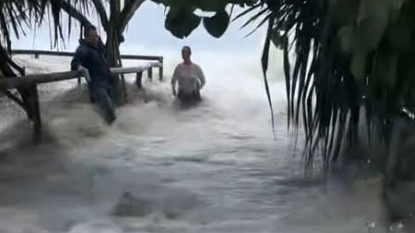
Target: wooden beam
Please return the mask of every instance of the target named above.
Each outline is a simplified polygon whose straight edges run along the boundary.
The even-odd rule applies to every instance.
[[[13,54],[18,55],[34,55],[38,58],[40,55],[55,56],[61,56],[70,57],[74,56],[74,52],[62,52],[43,50],[12,50],[11,52],[12,56]],[[124,59],[146,60],[153,60],[162,61],[162,56],[157,56],[137,55],[121,55],[121,58]]]
[[[28,85],[32,83],[38,84],[59,81],[74,79],[83,76],[80,72],[76,71],[68,71],[66,72],[61,72],[41,74],[32,74],[18,77],[2,78],[0,81],[0,90],[6,90]],[[142,66],[132,67],[115,67],[110,69],[113,74],[120,74],[135,73],[142,72],[146,70],[150,67],[157,67],[161,64],[158,62],[151,62]]]
[[[33,132],[33,139],[35,144],[37,144],[41,142],[42,136],[42,125],[40,109],[39,98],[38,94],[37,85],[34,83],[30,83],[29,86],[29,101],[32,118],[34,131]]]
[[[124,103],[127,103],[127,89],[126,84],[125,77],[122,73],[121,75],[121,79],[122,91],[123,99]]]
[[[156,62],[152,62],[141,66],[133,67],[117,67],[111,68],[111,72],[114,74],[129,73],[136,73],[144,71],[151,67],[159,67],[160,63]]]
[[[121,55],[122,60],[123,59],[127,59],[144,60],[155,60],[159,61],[162,56],[155,56],[139,55]]]
[[[62,52],[43,50],[12,50],[11,53],[13,55],[35,55],[35,58],[38,58],[40,54],[41,55],[45,55],[58,56],[73,56],[74,54],[74,52]]]
[[[142,72],[138,72],[137,74],[136,72],[136,84],[139,89],[142,89]]]
[[[39,74],[32,74],[18,77],[14,77],[6,78],[0,80],[0,90],[4,90],[16,88],[20,86],[30,85],[28,84],[31,83],[38,83],[36,84],[58,81],[67,80],[75,78],[81,75],[80,74],[80,73],[76,71],[70,71],[68,72],[59,72],[55,73]]]
[[[37,88],[37,84],[45,83],[50,82],[67,80],[82,77],[83,75],[77,71],[67,71],[69,72],[64,72],[41,74],[34,74],[22,76],[20,77],[4,78],[0,80],[0,90],[5,90],[17,88],[22,86],[28,88],[29,92],[29,110],[32,117],[34,132],[33,138],[35,143],[40,143],[42,135],[41,131],[42,125],[41,119],[40,108],[38,93]],[[125,68],[121,67],[117,67],[111,68],[111,72],[114,74],[136,73],[136,84],[138,88],[142,89],[142,75],[143,71],[150,71],[152,66],[153,67],[163,66],[158,62],[150,62],[150,63],[137,67],[129,67]],[[126,93],[124,93],[124,98],[127,98]],[[151,72],[149,77],[152,77]]]
[[[163,81],[163,77],[164,79],[163,74],[164,76],[163,71],[163,57],[160,57],[159,61],[161,65],[159,67],[159,81]]]
[[[67,80],[77,78],[84,75],[77,71],[69,71],[67,72],[63,72],[40,74],[34,74],[17,77],[13,77],[5,78],[0,79],[0,91],[7,91],[8,89],[12,89],[20,87],[26,87],[29,93],[28,102],[29,114],[33,123],[33,139],[35,144],[40,143],[42,138],[42,124],[39,100],[37,85],[43,83]],[[144,65],[136,67],[129,67],[125,68],[121,67],[115,67],[110,69],[113,74],[117,74],[136,73],[136,84],[138,88],[142,89],[142,72],[148,70],[150,80],[152,76],[152,67],[162,67],[162,64],[159,62],[150,62]],[[126,100],[126,91],[124,97]]]
[[[152,81],[153,78],[152,67],[149,67],[147,70],[148,74],[148,78]]]

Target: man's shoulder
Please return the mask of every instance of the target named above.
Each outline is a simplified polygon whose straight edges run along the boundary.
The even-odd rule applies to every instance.
[[[79,44],[77,48],[76,49],[77,52],[84,52],[88,51],[88,47],[84,44]]]
[[[181,69],[184,65],[184,63],[182,62],[176,65],[176,69]]]
[[[202,70],[200,65],[196,63],[192,62],[192,66],[197,69]]]

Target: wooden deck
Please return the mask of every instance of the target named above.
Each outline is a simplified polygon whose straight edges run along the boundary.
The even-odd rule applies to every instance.
[[[42,138],[42,124],[38,91],[37,86],[40,84],[74,79],[78,79],[79,84],[83,74],[77,71],[68,71],[66,72],[62,72],[33,74],[17,77],[11,77],[0,79],[0,90],[8,90],[18,88],[24,88],[28,90],[30,94],[29,101],[29,107],[33,123],[33,139],[35,143],[40,143]],[[159,79],[163,80],[163,57],[157,56],[122,55],[122,59],[153,60],[152,61],[140,66],[130,67],[114,67],[110,69],[113,75],[135,74],[136,78],[135,82],[138,88],[142,88],[142,80],[143,72],[147,72],[149,80],[151,80],[153,76],[153,68],[159,68]],[[36,50],[14,50],[11,54],[35,55],[38,59],[39,55],[58,56],[73,56],[74,53],[64,52],[38,51]],[[125,87],[125,81],[123,78],[123,82],[124,102],[127,98]]]
[[[55,51],[39,50],[12,50],[11,53],[13,55],[30,55],[34,56],[34,58],[38,59],[41,55],[48,56],[74,57],[74,52],[59,52]],[[130,60],[140,60],[157,62],[161,63],[161,66],[159,66],[159,80],[163,80],[163,56],[157,56],[137,55],[121,55],[121,59]]]

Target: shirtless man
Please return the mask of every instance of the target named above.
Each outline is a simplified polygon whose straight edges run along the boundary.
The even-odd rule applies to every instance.
[[[201,100],[200,91],[204,86],[206,82],[203,72],[199,65],[191,61],[191,48],[188,46],[184,46],[182,49],[182,54],[183,62],[177,65],[174,71],[173,76],[171,80],[173,95],[183,101],[196,100]],[[178,92],[176,93],[175,85],[178,81]]]

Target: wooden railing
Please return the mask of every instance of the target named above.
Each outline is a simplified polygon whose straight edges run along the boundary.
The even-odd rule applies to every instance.
[[[31,74],[23,76],[17,77],[12,77],[0,79],[0,90],[4,90],[17,88],[22,86],[52,82],[68,80],[77,78],[81,78],[84,76],[77,71],[68,71],[64,72],[60,72],[39,74]],[[121,74],[136,73],[136,82],[137,86],[141,88],[141,81],[142,73],[146,71],[148,72],[148,76],[151,80],[152,76],[152,68],[162,66],[162,64],[158,62],[150,62],[141,66],[133,67],[116,67],[110,68],[112,74]]]
[[[39,99],[37,87],[39,84],[74,79],[79,78],[83,76],[83,74],[77,71],[69,71],[67,72],[62,72],[39,74],[32,74],[18,77],[14,77],[4,78],[0,79],[0,91],[18,88],[22,88],[26,89],[29,93],[28,104],[28,111],[29,111],[33,122],[34,132],[33,138],[36,144],[41,141],[42,131],[42,123],[41,119]],[[152,76],[152,67],[162,67],[162,63],[158,62],[150,62],[144,65],[135,67],[119,67],[111,68],[111,72],[114,74],[127,74],[136,73],[136,85],[141,89],[141,80],[143,72],[148,72],[148,76],[151,80]]]
[[[33,55],[36,59],[40,57],[40,55],[51,56],[56,56],[71,57],[75,56],[73,52],[59,52],[55,51],[39,50],[12,50],[11,53],[17,55]],[[163,56],[156,56],[136,55],[121,55],[121,59],[130,60],[140,60],[155,61],[160,63],[161,65],[157,68],[159,68],[159,81],[163,80]]]

